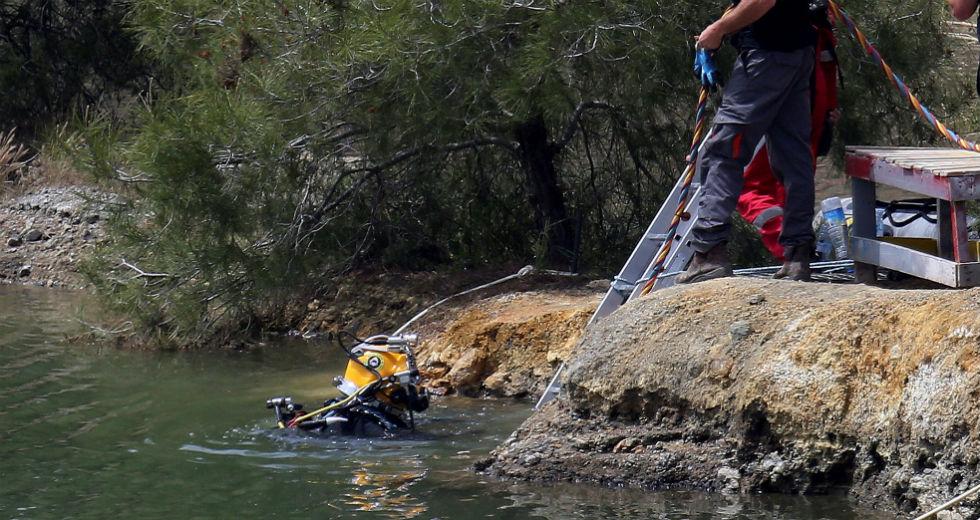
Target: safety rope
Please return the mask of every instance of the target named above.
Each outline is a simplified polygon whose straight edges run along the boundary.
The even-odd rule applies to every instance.
[[[862,49],[882,70],[890,82],[909,102],[918,115],[940,135],[951,143],[965,150],[980,152],[980,144],[964,139],[936,118],[928,108],[922,104],[918,97],[914,95],[905,83],[882,57],[878,50],[868,39],[844,9],[840,7],[836,1],[829,0],[828,5],[835,19],[843,22],[851,35],[858,43]]]
[[[392,335],[399,335],[414,323],[434,309],[453,299],[504,283],[511,280],[523,278],[532,274],[543,274],[552,276],[573,277],[580,276],[576,273],[536,268],[529,264],[513,274],[485,284],[465,290],[447,297],[429,306],[414,316],[395,331]]]
[[[707,106],[710,95],[709,88],[701,86],[695,119],[696,123],[690,151],[687,157],[687,166],[682,174],[683,184],[671,224],[666,233],[664,241],[651,268],[649,278],[640,294],[645,296],[651,292],[659,276],[663,271],[679,227],[685,216],[691,189],[697,168],[698,152],[704,139],[707,127]]]

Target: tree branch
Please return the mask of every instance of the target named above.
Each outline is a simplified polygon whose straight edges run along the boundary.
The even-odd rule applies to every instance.
[[[397,165],[407,160],[415,157],[424,152],[431,151],[446,154],[468,149],[473,149],[485,146],[500,146],[515,154],[517,153],[517,145],[514,143],[505,139],[493,137],[484,137],[462,142],[452,143],[442,146],[435,146],[427,145],[401,151],[397,153],[389,159],[379,164],[356,169],[349,173],[359,173],[366,172],[377,173]]]
[[[560,140],[553,145],[553,152],[559,152],[571,142],[575,135],[579,127],[578,123],[586,111],[593,109],[604,109],[616,112],[619,108],[602,101],[594,100],[582,102],[578,105],[569,120]]]

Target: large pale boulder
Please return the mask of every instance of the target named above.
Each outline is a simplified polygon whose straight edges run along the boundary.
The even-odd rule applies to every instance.
[[[927,509],[980,481],[980,302],[980,291],[888,290],[863,286],[730,279],[666,290],[627,305],[588,331],[572,357],[561,398],[536,414],[480,467],[499,475],[530,479],[593,481],[600,484],[651,487],[681,486],[726,491],[831,492],[840,488],[872,505],[909,512]],[[976,518],[968,506],[956,513],[964,518]]]

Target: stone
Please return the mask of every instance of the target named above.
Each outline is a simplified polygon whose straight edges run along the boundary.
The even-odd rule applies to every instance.
[[[766,301],[765,295],[761,294],[756,294],[749,297],[748,300],[749,305],[758,305]]]
[[[98,214],[91,214],[86,216],[85,215],[84,221],[88,224],[93,224],[97,223],[100,219],[100,215]]]
[[[730,335],[733,342],[738,342],[748,337],[753,332],[751,323],[747,321],[735,321],[730,327]]]
[[[485,374],[486,364],[486,353],[473,349],[464,353],[453,365],[449,372],[448,377],[453,386],[462,391],[471,390],[475,387],[479,387]]]
[[[894,517],[913,518],[972,485],[980,450],[980,402],[975,391],[980,375],[977,338],[963,331],[980,331],[980,313],[976,312],[978,291],[892,290],[856,285],[806,284],[805,291],[787,292],[785,282],[731,278],[658,292],[625,306],[586,333],[565,371],[561,397],[534,413],[517,431],[517,440],[491,455],[489,475],[531,480],[570,481],[641,488],[672,486],[736,492],[825,493],[839,491],[866,501],[868,507],[896,513]],[[547,454],[547,464],[526,467],[524,458],[556,444]],[[766,295],[765,313],[750,313],[746,302],[756,294]],[[643,456],[625,449],[624,438],[642,438]],[[684,309],[686,319],[664,320],[664,308]],[[613,444],[584,441],[607,436]]]
[[[609,289],[610,285],[610,281],[605,279],[597,279],[589,282],[586,286],[588,289],[596,291],[605,291]]]
[[[431,380],[426,383],[426,387],[429,393],[436,396],[444,396],[449,394],[452,388],[450,382],[445,379],[437,379],[435,380]]]
[[[540,462],[541,458],[540,454],[536,453],[532,453],[524,457],[523,462],[525,466],[532,466],[537,464]]]
[[[12,237],[7,240],[7,246],[12,247],[18,247],[22,245],[23,243],[23,239],[18,236],[14,236],[16,237]]]
[[[741,476],[738,470],[728,466],[724,466],[718,470],[717,475],[718,478],[721,483],[721,489],[723,493],[734,493],[740,490],[740,480]]]
[[[613,449],[613,453],[626,453],[635,451],[637,447],[641,446],[641,442],[639,439],[632,437],[628,437],[620,441],[615,445]]]
[[[24,235],[24,239],[28,242],[36,242],[41,240],[44,238],[44,234],[40,230],[36,229],[31,229]]]
[[[507,387],[510,380],[510,376],[508,372],[504,371],[499,371],[486,378],[483,385],[489,392],[495,395],[504,396],[506,393]]]

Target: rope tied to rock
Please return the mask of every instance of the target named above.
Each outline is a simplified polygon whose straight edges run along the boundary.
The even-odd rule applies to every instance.
[[[442,299],[419,312],[395,331],[392,335],[398,335],[406,331],[409,327],[434,309],[453,299],[492,287],[513,280],[523,278],[536,273],[550,276],[569,277],[574,277],[579,275],[577,273],[535,268],[532,264],[522,268],[515,273],[485,284],[467,289]]]

